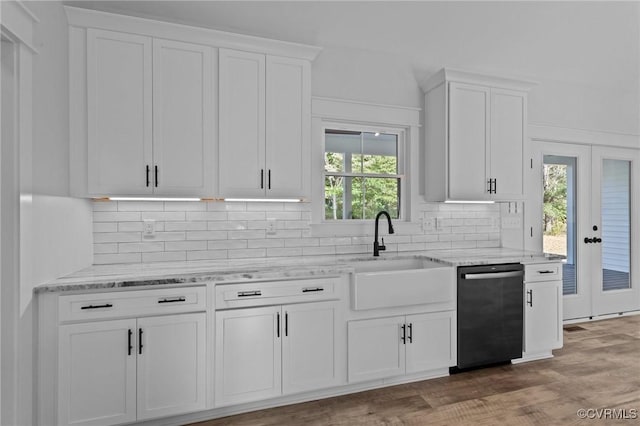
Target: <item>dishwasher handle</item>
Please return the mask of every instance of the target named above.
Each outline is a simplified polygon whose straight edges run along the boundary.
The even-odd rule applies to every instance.
[[[506,272],[484,273],[468,273],[462,274],[462,279],[469,280],[479,280],[492,279],[507,278],[520,277],[524,276],[524,271],[508,271]]]

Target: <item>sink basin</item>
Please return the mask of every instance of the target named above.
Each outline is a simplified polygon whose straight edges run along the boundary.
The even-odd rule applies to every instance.
[[[395,259],[391,260],[381,259],[369,260],[358,262],[355,266],[355,270],[356,274],[361,273],[370,273],[394,271],[422,269],[436,267],[442,267],[443,265],[438,263],[426,260],[412,258],[414,259]]]
[[[455,289],[456,285],[455,268],[426,260],[416,259],[402,259],[400,260],[384,260],[364,261],[355,266],[355,271],[352,284],[352,309],[357,310],[363,310],[415,305],[434,304],[441,304],[444,309],[455,309]]]

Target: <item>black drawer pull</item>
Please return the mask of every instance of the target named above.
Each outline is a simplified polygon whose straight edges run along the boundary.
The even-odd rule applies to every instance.
[[[261,296],[261,291],[259,290],[255,291],[248,291],[238,292],[238,297],[246,297],[257,296]]]
[[[324,291],[324,288],[320,287],[311,287],[309,288],[303,288],[302,291],[303,293],[312,292],[319,292]]]
[[[93,305],[83,306],[82,305],[81,310],[92,309],[109,308],[113,307],[113,305],[109,303],[101,305]]]
[[[175,298],[166,298],[158,300],[158,304],[165,303],[184,302],[185,302],[187,298],[183,297],[177,297]]]
[[[133,346],[132,343],[132,336],[133,332],[130,328],[128,331],[128,355],[130,356],[132,353]]]
[[[543,271],[538,271],[539,274],[552,274],[556,272],[553,270],[541,270]]]

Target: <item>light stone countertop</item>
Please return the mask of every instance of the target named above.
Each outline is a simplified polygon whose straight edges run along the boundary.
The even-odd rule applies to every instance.
[[[134,264],[95,265],[35,287],[34,293],[76,291],[158,285],[185,284],[194,284],[212,282],[243,282],[257,280],[308,278],[353,273],[355,266],[364,262],[381,262],[393,260],[421,259],[441,263],[446,266],[461,266],[506,263],[539,263],[560,261],[562,257],[536,252],[504,248],[484,248],[482,249],[461,249],[407,252],[384,252],[377,258],[369,254],[295,257],[204,261],[148,263]]]

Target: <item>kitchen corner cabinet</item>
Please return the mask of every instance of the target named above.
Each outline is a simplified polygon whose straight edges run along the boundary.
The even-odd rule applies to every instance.
[[[216,312],[216,406],[220,406],[265,399],[282,395],[334,386],[341,383],[336,364],[338,337],[337,302],[318,302],[310,303],[220,311]]]
[[[278,198],[303,198],[308,196],[309,184],[306,172],[309,168],[310,142],[310,61],[227,49],[219,49],[219,103],[220,113],[219,164],[219,192],[221,197]]]
[[[426,169],[425,195],[428,201],[505,201],[522,199],[524,194],[523,157],[527,123],[527,92],[532,87],[532,83],[444,69],[427,81],[423,87],[425,91]]]
[[[173,195],[212,196],[214,184],[214,134],[215,112],[213,102],[215,74],[213,63],[213,47],[160,39],[145,36],[88,28],[86,32],[87,129],[88,193],[94,196],[123,195]]]
[[[455,311],[440,312],[350,321],[348,325],[348,369],[349,383],[397,376],[450,367],[456,364],[456,347],[455,338],[456,334]]]

